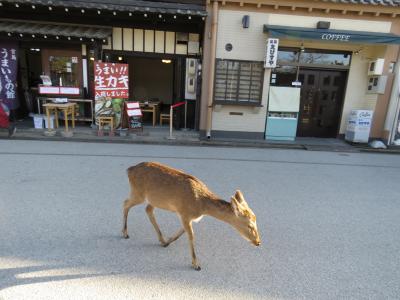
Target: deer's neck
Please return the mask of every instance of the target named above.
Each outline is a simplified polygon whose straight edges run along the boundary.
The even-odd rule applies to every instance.
[[[232,224],[234,217],[235,216],[233,211],[229,202],[220,199],[214,198],[215,199],[208,198],[204,200],[204,214],[214,217],[222,221]]]

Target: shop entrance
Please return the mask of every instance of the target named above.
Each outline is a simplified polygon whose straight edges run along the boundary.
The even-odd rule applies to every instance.
[[[299,80],[301,83],[301,89],[299,119],[297,130],[297,135],[304,137],[314,137],[333,138],[337,136],[340,117],[343,102],[345,86],[347,76],[347,72],[343,71],[329,70],[301,69],[300,67]]]

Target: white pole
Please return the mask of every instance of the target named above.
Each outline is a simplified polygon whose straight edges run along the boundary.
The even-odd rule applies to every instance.
[[[172,133],[173,127],[172,129],[173,121],[173,108],[171,104],[170,111],[170,133],[168,139],[175,139],[172,134]]]

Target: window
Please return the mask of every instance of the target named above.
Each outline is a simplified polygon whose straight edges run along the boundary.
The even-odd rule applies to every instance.
[[[227,102],[241,104],[251,104],[255,105],[261,103],[262,87],[264,70],[262,62],[237,61],[233,60],[225,60],[217,59],[216,63],[215,84],[215,91],[214,100],[217,102]]]
[[[78,62],[78,57],[58,56],[49,56],[50,77],[53,85],[68,86],[78,87],[80,85],[79,80],[77,74],[79,73]]]
[[[301,53],[300,56],[300,63],[303,64],[313,64],[326,65],[345,66],[349,66],[350,64],[351,55],[347,53],[330,53],[320,52],[309,50],[311,51],[306,51]]]

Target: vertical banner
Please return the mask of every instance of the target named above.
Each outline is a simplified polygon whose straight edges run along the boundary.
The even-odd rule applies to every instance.
[[[276,67],[278,52],[279,39],[273,38],[269,38],[267,41],[266,52],[264,66],[264,68],[274,68]]]
[[[18,53],[18,46],[17,42],[6,41],[1,41],[0,44],[0,97],[7,106],[11,109],[17,109],[19,106],[17,95],[17,75],[18,65],[17,61]]]
[[[96,62],[94,67],[95,81],[95,99],[100,97],[121,98],[125,98],[125,99],[129,97],[129,81],[128,64],[106,63],[100,62]]]

